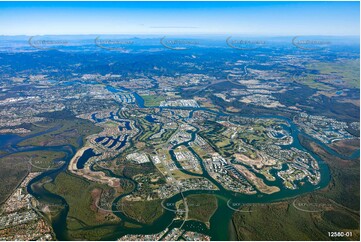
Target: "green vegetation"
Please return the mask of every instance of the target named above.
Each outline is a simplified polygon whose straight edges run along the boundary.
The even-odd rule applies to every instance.
[[[304,136],[300,135],[299,139],[302,145],[314,152],[326,161],[331,171],[331,180],[328,186],[324,189],[317,191],[298,199],[308,199],[312,202],[306,204],[319,204],[315,200],[315,196],[323,202],[319,203],[328,205],[316,207],[318,209],[323,208],[318,212],[311,213],[298,210],[292,205],[292,201],[260,206],[252,205],[249,206],[252,212],[248,213],[236,212],[233,217],[233,221],[239,240],[331,240],[327,232],[334,231],[342,231],[346,232],[351,231],[353,235],[346,239],[353,240],[359,240],[360,235],[359,230],[359,222],[360,218],[359,213],[360,185],[359,183],[360,173],[359,159],[351,160],[343,160],[329,154],[317,144],[309,140]]]
[[[348,156],[352,155],[355,152],[360,149],[360,141],[357,139],[348,139],[346,140],[342,140],[336,141],[329,145],[330,147],[340,154],[342,154]]]
[[[0,202],[8,196],[30,171],[35,172],[43,171],[49,168],[57,167],[62,164],[52,163],[56,159],[60,159],[66,155],[62,152],[48,151],[34,151],[30,152],[21,152],[13,154],[0,158],[0,164],[2,168],[0,172],[0,181],[2,185],[0,189]]]
[[[124,176],[131,178],[135,177],[134,176],[146,174],[153,173],[157,176],[161,176],[161,174],[153,164],[154,163],[148,162],[149,163],[138,164],[131,162],[127,162],[124,162],[121,167],[120,167]]]
[[[0,167],[1,165],[0,174],[0,202],[3,202],[14,190],[27,175],[29,171],[29,163],[24,160],[23,155],[14,154],[0,158]]]
[[[319,74],[315,74],[305,73],[304,75],[297,77],[296,75],[294,78],[295,81],[321,91],[332,91],[336,89],[335,85],[341,88],[360,88],[360,72],[359,68],[360,64],[359,59],[350,59],[348,60],[341,60],[334,62],[323,62],[315,61],[307,65],[308,69],[317,71]]]
[[[153,123],[149,122],[143,118],[141,118],[137,120],[137,125],[138,123],[140,127],[142,131],[142,132],[138,139],[139,141],[148,142],[149,142],[149,137],[150,137],[156,133],[157,133],[160,131],[161,125],[158,123]]]
[[[141,191],[142,191],[140,195],[145,197],[143,198],[146,199],[146,195],[149,194],[150,194],[156,189],[158,189],[161,184],[165,184],[166,183],[164,178],[161,173],[158,170],[154,173],[150,173],[140,174],[132,178],[139,184],[140,183],[142,184]]]
[[[57,160],[61,160],[65,155],[65,152],[45,151],[35,151],[31,152],[17,153],[17,155],[19,155],[23,154],[25,159],[31,163],[31,172],[42,171],[53,168],[60,167],[63,163],[61,162],[57,163],[53,161]]]
[[[155,222],[162,215],[164,211],[161,205],[162,200],[140,201],[134,201],[121,200],[119,203],[118,207],[120,211],[121,211],[131,218],[135,219],[139,222],[146,224],[151,224]]]
[[[240,212],[236,212],[233,217],[233,221],[237,234],[239,240],[278,240],[282,241],[293,240],[331,240],[327,232],[334,231],[353,231],[353,237],[348,238],[351,240],[358,240],[359,235],[355,229],[355,224],[357,220],[353,218],[352,214],[345,215],[344,219],[353,220],[352,224],[342,227],[330,222],[327,217],[329,212],[323,212],[311,213],[298,210],[292,205],[291,202],[284,202],[259,206],[255,205],[248,207],[249,213]],[[336,218],[332,218],[332,220],[339,220]],[[243,208],[242,208],[242,210],[248,210]]]
[[[347,59],[349,60],[345,60],[334,62],[315,62],[311,64],[308,65],[308,68],[312,69],[317,70],[322,74],[327,75],[335,75],[339,77],[345,82],[346,87],[353,88],[360,88],[360,60],[358,59]]]
[[[218,123],[209,121],[203,124],[206,128],[199,133],[200,136],[207,140],[210,145],[218,152],[223,156],[230,156],[241,151],[247,156],[253,159],[257,157],[257,153],[253,150],[249,149],[243,145],[243,142],[257,147],[258,144],[264,144],[268,142],[274,142],[267,135],[267,128],[275,125],[280,121],[270,120],[272,119],[264,121],[263,123],[254,122],[250,122],[247,126],[239,126],[242,128],[237,128],[237,130],[229,128]],[[232,121],[237,123],[237,120]]]
[[[229,141],[229,138],[225,137],[222,133],[224,133],[227,129],[226,127],[216,122],[212,121],[208,121],[203,124],[206,128],[198,133],[201,137],[208,141],[209,144],[218,152],[222,155],[230,155],[235,146],[234,143]]]
[[[210,219],[218,207],[217,199],[214,195],[204,194],[193,194],[195,195],[190,195],[186,197],[186,199],[188,206],[189,211],[188,215],[188,219],[193,220],[201,221],[207,225],[209,225],[209,223]],[[183,200],[182,199],[179,205],[179,208],[183,210],[184,208]]]
[[[112,222],[115,220],[115,216],[106,212],[100,211],[95,207],[94,200],[99,197],[92,196],[92,192],[97,188],[101,190],[105,190],[109,187],[102,185],[86,180],[74,175],[67,172],[59,174],[56,178],[54,182],[50,183],[44,185],[45,189],[51,192],[61,196],[65,199],[69,206],[69,211],[67,221],[67,225],[68,229],[79,229],[84,227],[84,224],[88,226],[93,226],[106,223]]]
[[[161,101],[164,101],[165,100],[164,97],[156,95],[141,95],[141,97],[142,97],[144,101],[144,105],[147,107],[152,107],[159,106]]]
[[[337,157],[333,156],[328,153],[321,147],[317,144],[300,135],[299,139],[302,145],[313,151],[318,155],[325,161],[326,160],[331,172],[331,180],[327,188],[318,192],[323,194],[323,196],[327,197],[342,205],[354,210],[360,210],[360,203],[359,205],[360,198],[360,164],[359,159],[349,160],[344,160]]]
[[[359,221],[347,213],[339,211],[327,211],[323,213],[323,218],[328,221],[329,221],[333,224],[339,228],[344,229],[358,229],[359,227]]]
[[[95,241],[100,240],[105,237],[114,232],[116,228],[112,228],[111,226],[107,227],[103,227],[99,228],[100,227],[94,227],[90,229],[82,230],[84,229],[72,230],[68,230],[68,233],[70,237],[74,240],[90,240]]]
[[[334,89],[334,88],[322,82],[320,82],[319,77],[318,75],[312,74],[306,74],[306,76],[303,76],[296,78],[297,82],[298,82],[307,86],[311,88],[316,89],[322,91],[330,91]]]
[[[176,131],[176,129],[166,129],[164,133],[162,134],[161,139],[163,143],[167,141],[168,141],[168,140]]]
[[[44,130],[48,129],[51,127],[60,127],[54,131],[22,141],[18,146],[52,146],[65,145],[69,144],[75,147],[79,148],[79,138],[83,138],[83,142],[86,136],[88,136],[92,134],[101,132],[101,127],[95,126],[91,121],[75,118],[71,119],[57,119],[53,120],[49,123],[43,124],[47,126]]]
[[[238,134],[238,138],[242,139],[244,141],[249,144],[260,143],[264,143],[269,142],[269,138],[267,134],[267,128],[274,127],[278,124],[279,124],[279,121],[276,121],[271,119],[270,120],[266,120],[266,121],[261,123],[257,122],[253,123],[252,124],[251,128],[245,127],[242,128]]]

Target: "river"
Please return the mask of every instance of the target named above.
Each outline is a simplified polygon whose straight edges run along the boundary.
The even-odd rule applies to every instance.
[[[218,208],[210,220],[210,229],[200,222],[192,221],[188,221],[184,223],[183,228],[208,234],[212,237],[212,240],[230,240],[235,239],[234,229],[231,220],[234,210],[230,209],[227,204],[230,200],[233,203],[269,203],[295,197],[315,190],[324,188],[328,183],[330,179],[330,173],[328,167],[325,162],[312,152],[307,150],[311,155],[318,161],[321,175],[321,181],[316,187],[307,182],[297,190],[290,190],[285,188],[279,179],[272,183],[265,181],[268,185],[276,185],[280,187],[282,191],[269,195],[263,194],[249,195],[237,194],[226,190],[219,186],[220,190],[216,191],[187,191],[182,194],[178,194],[166,200],[165,203],[170,204],[174,204],[185,196],[192,194],[214,194],[217,198],[218,204]],[[65,162],[62,166],[53,170],[48,170],[30,181],[27,188],[28,192],[39,200],[50,203],[63,204],[63,208],[60,213],[52,222],[52,226],[58,240],[71,240],[67,232],[66,223],[67,215],[69,207],[63,197],[53,194],[44,189],[39,182],[45,178],[49,178],[53,180],[59,173],[65,171],[71,158],[76,152],[75,148],[70,145],[47,147],[40,147],[36,146],[26,147],[16,145],[22,141],[55,130],[60,127],[54,127],[43,132],[23,137],[16,135],[0,135],[0,149],[4,150],[12,154],[19,152],[48,150],[63,151],[66,155],[62,158]],[[164,213],[157,221],[150,225],[141,224],[119,212],[113,212],[124,221],[136,224],[142,225],[142,228],[123,228],[123,222],[117,225],[101,225],[96,227],[109,226],[114,229],[113,233],[103,238],[105,240],[115,240],[123,235],[136,233],[143,234],[157,233],[168,227],[170,228],[179,227],[184,221],[173,221],[175,213],[168,210],[164,210]],[[319,144],[333,155],[343,158],[353,159],[359,157],[359,151],[349,157],[342,156],[319,141],[301,132],[291,120],[280,116],[254,116],[254,118],[275,118],[285,120],[289,125],[289,130],[294,140],[292,146],[305,151],[307,151],[300,143],[298,139],[298,134],[302,134]],[[174,146],[173,149],[181,145],[186,145],[199,161],[200,157],[189,146],[189,142],[194,141],[197,130],[192,132],[192,136],[191,140]],[[214,113],[218,116],[227,116],[227,114],[204,108],[196,108],[191,111],[189,118],[191,118],[195,110],[201,110]],[[136,99],[137,104],[140,108],[144,107],[144,100],[136,93],[132,92]],[[204,176],[215,183],[214,179],[207,174],[201,161]],[[171,150],[171,156],[177,167],[181,167]],[[128,194],[124,194],[115,199],[115,203]],[[118,89],[109,89],[107,89],[118,93]],[[113,176],[117,176],[110,171],[106,171]],[[91,156],[91,150],[89,152],[87,159]],[[115,204],[111,209],[116,210]],[[134,189],[136,189],[136,184],[132,181],[134,184]],[[124,177],[118,176],[123,179],[129,179]],[[9,154],[5,154],[0,157],[3,157]],[[172,108],[175,109],[183,109],[181,108]]]

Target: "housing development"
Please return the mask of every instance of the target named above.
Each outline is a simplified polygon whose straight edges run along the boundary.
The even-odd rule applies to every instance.
[[[237,24],[221,24],[228,21],[225,12],[238,19],[244,5],[256,10],[258,5],[277,11],[293,6],[293,11],[304,9],[290,3],[208,3],[210,8],[204,8],[195,1],[183,8],[175,3],[163,3],[168,7],[164,13],[158,3],[104,3],[106,7],[78,2],[77,6],[90,18],[102,11],[109,13],[98,18],[100,22],[121,16],[126,19],[136,15],[141,19],[133,25],[127,21],[129,29],[145,28],[153,34],[81,35],[3,35],[0,29],[0,240],[12,241],[49,240],[163,241],[314,240],[359,240],[360,168],[360,60],[359,38],[348,36],[312,36],[220,34]],[[171,18],[161,25],[148,18],[152,9],[160,19],[171,12],[173,17],[198,12],[193,16],[212,13],[212,19],[216,19],[216,8],[222,13],[212,25],[223,27],[217,34],[156,34],[151,31],[169,29],[196,31],[202,27],[201,22],[190,26],[188,20],[173,27]],[[74,14],[73,3],[64,3],[59,4],[59,11],[70,18]],[[34,4],[34,11],[43,4],[53,17],[57,16],[50,3]],[[0,1],[0,14],[19,11],[16,6],[8,9]],[[323,3],[300,3],[305,8]],[[345,6],[335,2],[338,14]],[[181,8],[180,13],[172,12],[176,5]],[[232,12],[234,6],[240,14]]]

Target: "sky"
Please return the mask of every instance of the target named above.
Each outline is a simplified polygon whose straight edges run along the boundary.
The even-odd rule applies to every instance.
[[[359,36],[360,22],[360,9],[359,2],[0,2],[0,35],[61,35],[68,34],[72,35],[91,34],[240,34],[270,36],[312,35],[354,35]]]

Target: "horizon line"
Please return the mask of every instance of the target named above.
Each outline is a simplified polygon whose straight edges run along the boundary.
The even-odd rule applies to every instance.
[[[239,35],[254,37],[252,36],[263,37],[294,37],[298,36],[301,37],[305,36],[326,37],[360,37],[360,34],[356,35],[344,34],[346,35],[338,34],[260,34],[238,33],[178,33],[172,33],[168,34],[162,33],[108,33],[104,34],[96,33],[90,33],[88,34],[0,34],[0,37],[20,37],[24,36],[24,37],[47,36],[99,36],[120,35],[118,36],[127,35],[134,35],[151,36],[172,36],[176,35],[185,36],[187,35],[190,36],[200,35],[205,36],[211,36],[211,35],[215,36],[219,35],[220,36],[225,36],[223,35],[230,36],[232,35],[237,36],[241,36]]]

